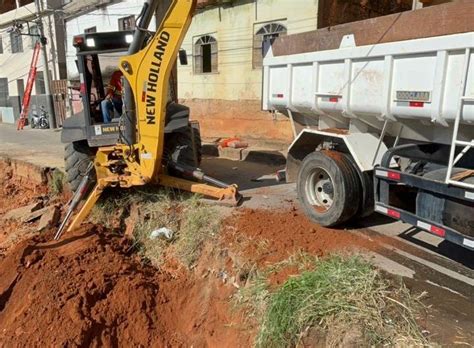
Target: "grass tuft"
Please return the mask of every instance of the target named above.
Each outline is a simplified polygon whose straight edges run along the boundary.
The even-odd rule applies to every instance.
[[[250,309],[250,313],[263,319],[256,341],[256,347],[284,347],[313,344],[315,339],[320,343],[321,337],[310,337],[312,333],[322,334],[325,346],[344,346],[349,344],[365,346],[370,345],[380,346],[385,345],[403,346],[426,345],[427,342],[415,320],[419,306],[418,300],[412,296],[403,284],[395,287],[387,280],[369,263],[358,256],[347,256],[335,255],[320,259],[298,255],[285,262],[273,266],[255,278],[249,288],[239,291],[239,301]],[[279,288],[272,292],[266,279],[278,268],[299,264],[312,269],[304,271],[298,276],[291,277]]]
[[[65,176],[63,172],[57,169],[54,169],[51,174],[51,177],[48,184],[49,188],[49,191],[54,195],[58,195],[62,193],[63,192],[66,181],[66,180]]]
[[[221,221],[219,215],[216,210],[200,202],[197,196],[193,196],[192,198],[184,202],[181,214],[183,217],[181,227],[178,231],[176,246],[177,255],[187,266],[191,266],[197,261],[206,240],[215,238],[219,230]]]
[[[171,190],[159,190],[161,192],[141,194],[138,199],[134,198],[135,202],[140,207],[141,217],[134,229],[134,236],[137,247],[143,256],[156,266],[160,266],[166,258],[166,254],[170,252],[189,268],[198,260],[205,241],[216,236],[220,226],[220,216],[215,209],[201,202],[198,196],[185,193],[177,193]],[[170,229],[173,233],[172,239],[168,240],[160,238],[150,239],[150,232],[163,227]]]

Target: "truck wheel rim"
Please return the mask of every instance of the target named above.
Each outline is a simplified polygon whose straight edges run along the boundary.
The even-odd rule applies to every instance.
[[[315,168],[314,170],[308,178],[305,185],[306,195],[310,203],[317,211],[321,212],[325,212],[330,209],[333,203],[334,197],[334,189],[333,182],[330,176],[324,169],[320,168]]]

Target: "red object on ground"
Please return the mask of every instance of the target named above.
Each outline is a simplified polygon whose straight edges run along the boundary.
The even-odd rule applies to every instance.
[[[226,147],[237,148],[244,148],[248,147],[248,143],[244,142],[239,138],[227,138],[229,139],[225,139],[220,142],[219,145],[224,148]]]
[[[241,141],[240,140],[239,138],[229,138],[225,139],[221,141],[220,140],[219,146],[224,147],[229,147],[229,143],[237,141]]]

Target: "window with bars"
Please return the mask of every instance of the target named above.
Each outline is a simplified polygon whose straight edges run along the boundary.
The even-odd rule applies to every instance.
[[[121,18],[118,19],[118,24],[120,32],[121,31],[134,30],[136,25],[136,23],[135,16],[133,15],[130,16]]]
[[[206,35],[201,37],[195,42],[194,47],[193,57],[194,65],[194,73],[199,74],[212,73],[216,73],[218,70],[218,49],[217,40],[213,37],[209,35]]]
[[[31,48],[34,48],[36,43],[39,39],[39,30],[37,26],[35,25],[30,27],[31,43]]]
[[[35,81],[36,95],[46,94],[45,81],[44,72],[42,71],[38,71],[36,77]]]
[[[9,106],[9,97],[8,82],[8,78],[0,78],[0,107],[5,107]]]
[[[263,59],[270,44],[271,40],[276,38],[280,36],[286,35],[287,29],[284,25],[277,23],[270,23],[263,26],[255,33],[253,43],[253,58],[252,60],[254,69],[260,68],[262,67]]]
[[[15,32],[11,32],[10,34],[11,46],[11,52],[14,53],[19,53],[23,52],[23,47],[22,36],[19,34]]]
[[[84,31],[84,33],[95,33],[97,32],[97,28],[95,25],[94,27],[86,28]]]

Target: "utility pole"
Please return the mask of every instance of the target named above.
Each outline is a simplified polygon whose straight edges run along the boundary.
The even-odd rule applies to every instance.
[[[53,129],[57,128],[56,121],[55,112],[54,108],[52,95],[51,90],[51,74],[49,69],[47,49],[47,41],[41,42],[42,52],[42,59],[44,70],[44,78],[46,97],[46,110],[48,110],[49,116],[49,120],[50,128]],[[39,30],[39,34],[41,38],[45,38],[43,23],[41,15],[41,7],[40,0],[35,0],[36,13],[37,17],[36,21]]]

